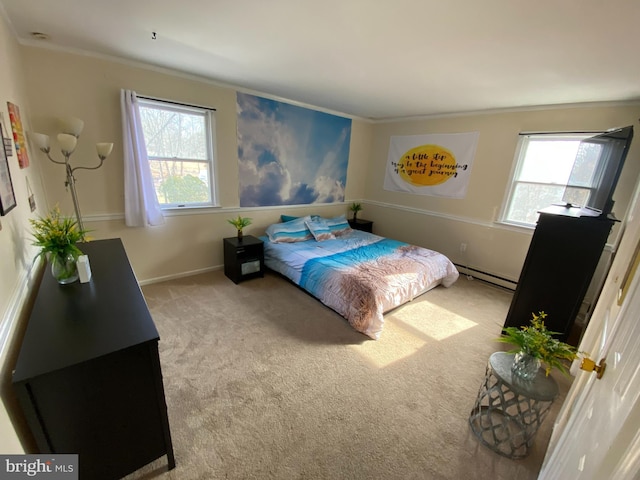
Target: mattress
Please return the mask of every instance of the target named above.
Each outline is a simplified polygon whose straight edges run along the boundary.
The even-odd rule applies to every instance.
[[[283,275],[344,317],[354,329],[374,339],[378,339],[382,333],[384,322],[384,313],[405,303],[439,285],[448,287],[456,281],[459,275],[453,263],[444,255],[435,251],[361,231],[353,230],[337,238],[322,241],[310,240],[291,243],[272,243],[267,236],[261,238],[264,242],[265,266]]]

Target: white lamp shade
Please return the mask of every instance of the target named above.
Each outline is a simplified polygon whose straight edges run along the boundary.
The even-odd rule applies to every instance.
[[[97,143],[96,146],[97,151],[99,158],[104,159],[109,156],[111,152],[113,147],[113,143]]]
[[[69,156],[75,150],[77,143],[77,139],[74,135],[62,133],[58,134],[57,138],[61,148],[62,152],[65,156]]]
[[[78,118],[74,117],[66,117],[60,119],[61,129],[63,133],[72,135],[78,138],[83,129],[84,125],[84,121]]]
[[[43,134],[39,133],[31,132],[29,135],[34,145],[40,150],[44,151],[48,151],[50,147],[50,140],[48,135]]]

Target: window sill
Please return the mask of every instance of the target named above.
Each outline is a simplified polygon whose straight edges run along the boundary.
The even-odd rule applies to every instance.
[[[536,227],[535,225],[526,225],[504,221],[495,221],[494,223],[498,226],[505,229],[517,232],[523,233],[532,234]]]
[[[170,217],[171,216],[189,215],[198,214],[204,214],[222,209],[220,205],[202,205],[200,206],[181,206],[161,207],[164,216]]]

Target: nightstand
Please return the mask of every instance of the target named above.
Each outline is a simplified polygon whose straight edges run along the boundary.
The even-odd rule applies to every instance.
[[[372,228],[373,222],[368,220],[357,218],[355,220],[351,219],[348,220],[349,225],[354,229],[364,231],[370,233],[372,233]]]
[[[263,243],[260,239],[246,234],[241,240],[236,237],[226,238],[223,239],[224,249],[224,269],[225,275],[237,284],[242,281],[252,278],[264,276],[264,256]]]

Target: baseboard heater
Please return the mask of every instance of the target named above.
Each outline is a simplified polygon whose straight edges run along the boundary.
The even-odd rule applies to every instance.
[[[515,291],[517,284],[517,282],[503,277],[470,267],[454,263],[454,264],[462,274],[466,274],[479,279],[487,282],[510,290]]]

